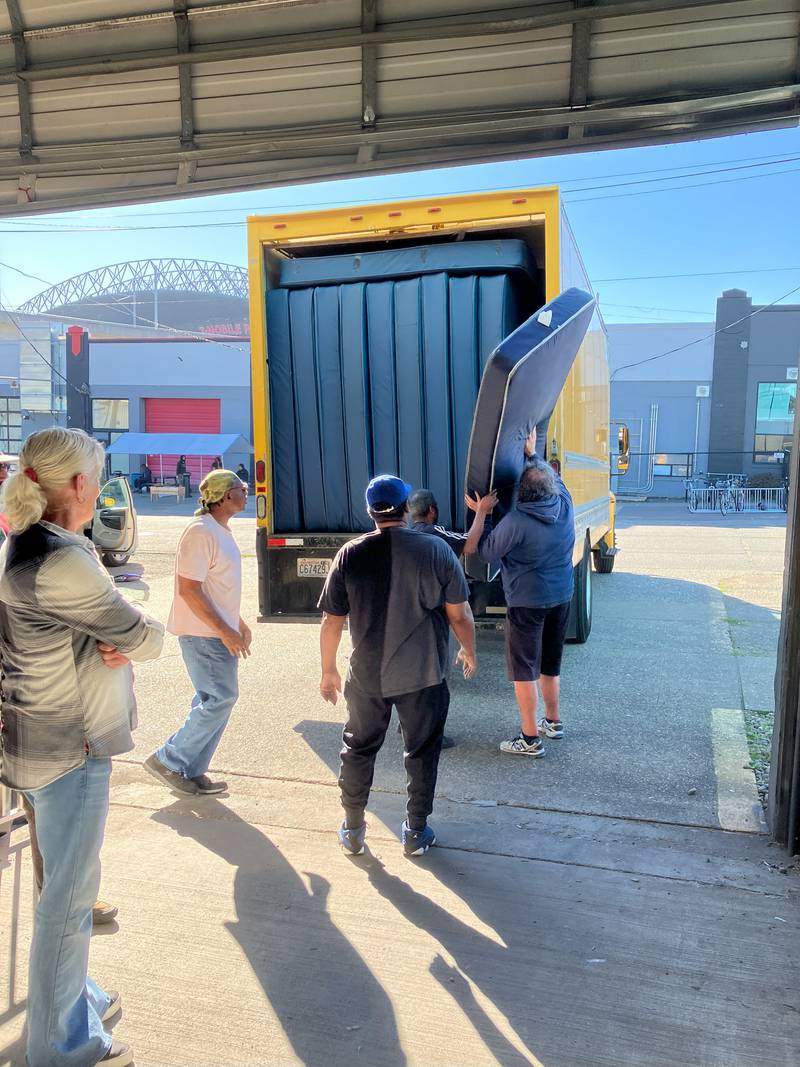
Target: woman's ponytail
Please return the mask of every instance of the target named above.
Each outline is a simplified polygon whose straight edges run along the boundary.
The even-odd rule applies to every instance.
[[[41,520],[47,506],[47,497],[41,486],[26,475],[22,470],[6,479],[0,498],[0,509],[6,513],[11,529],[15,532],[22,532]]]
[[[31,434],[26,440],[20,452],[18,473],[8,478],[0,496],[0,509],[5,511],[12,531],[19,534],[41,520],[50,505],[57,500],[75,476],[79,474],[98,476],[104,463],[104,451],[102,445],[81,430],[55,427]]]

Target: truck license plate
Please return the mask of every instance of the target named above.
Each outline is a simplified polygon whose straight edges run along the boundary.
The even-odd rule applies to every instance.
[[[332,561],[330,558],[297,558],[297,576],[300,578],[324,578],[328,575]]]

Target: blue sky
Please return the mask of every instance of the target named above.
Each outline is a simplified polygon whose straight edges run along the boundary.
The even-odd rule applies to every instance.
[[[685,144],[561,156],[306,185],[119,208],[35,216],[12,220],[0,219],[0,261],[0,295],[5,306],[15,307],[46,286],[16,272],[12,267],[54,283],[87,270],[128,259],[164,257],[202,258],[246,265],[245,219],[248,214],[446,193],[545,184],[561,184],[571,222],[607,321],[713,321],[716,296],[725,288],[745,288],[757,303],[767,303],[800,285],[800,213],[797,209],[800,168],[800,129],[790,129]],[[800,303],[800,291],[786,301]]]

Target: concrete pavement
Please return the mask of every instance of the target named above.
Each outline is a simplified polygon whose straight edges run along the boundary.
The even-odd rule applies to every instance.
[[[516,726],[497,634],[481,635],[479,676],[471,686],[455,680],[451,730],[460,745],[443,757],[435,824],[441,845],[421,861],[405,860],[398,844],[403,782],[398,739],[391,732],[378,765],[365,858],[341,856],[332,831],[340,817],[334,772],[342,714],[317,698],[316,626],[285,623],[258,626],[255,655],[242,668],[242,700],[214,763],[232,784],[229,797],[178,801],[145,775],[138,764],[182,718],[190,693],[174,640],[161,660],[136,671],[141,721],[135,753],[116,761],[102,891],[121,906],[119,930],[93,940],[92,971],[99,980],[122,990],[126,1003],[117,1033],[135,1044],[138,1067],[403,1065],[425,1067],[540,1064],[546,1067],[787,1067],[800,1061],[796,964],[800,942],[797,871],[763,836],[742,727],[745,692],[741,662],[753,656],[763,689],[779,598],[783,529],[769,517],[709,519],[655,504],[622,508],[618,570],[595,580],[595,628],[588,645],[568,648],[564,677],[566,740],[548,743],[548,758],[533,763],[499,756],[494,746]],[[32,892],[24,832],[16,834],[8,868],[0,873],[0,992],[8,974],[8,993],[0,1002],[0,1065],[19,1063]],[[122,588],[163,618],[170,596],[172,551],[185,518],[155,515],[142,520],[143,581]],[[242,519],[236,529],[247,551],[247,614],[255,614],[251,523]]]

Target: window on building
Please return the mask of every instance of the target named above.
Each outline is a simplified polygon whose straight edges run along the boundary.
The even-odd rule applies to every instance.
[[[94,428],[100,430],[108,430],[125,431],[129,429],[129,399],[99,399],[95,398],[92,402],[93,413],[92,418]]]
[[[753,458],[755,463],[780,463],[784,461],[784,453],[791,447],[795,415],[797,382],[765,383],[758,384],[756,421]]]
[[[21,430],[22,418],[20,408],[20,401],[18,397],[0,397],[0,451],[15,455],[19,452],[21,445]]]
[[[129,429],[129,399],[107,398],[92,398],[92,417],[94,437],[106,446],[114,442],[121,434]],[[111,473],[129,474],[130,458],[126,455],[107,456],[107,470]]]

